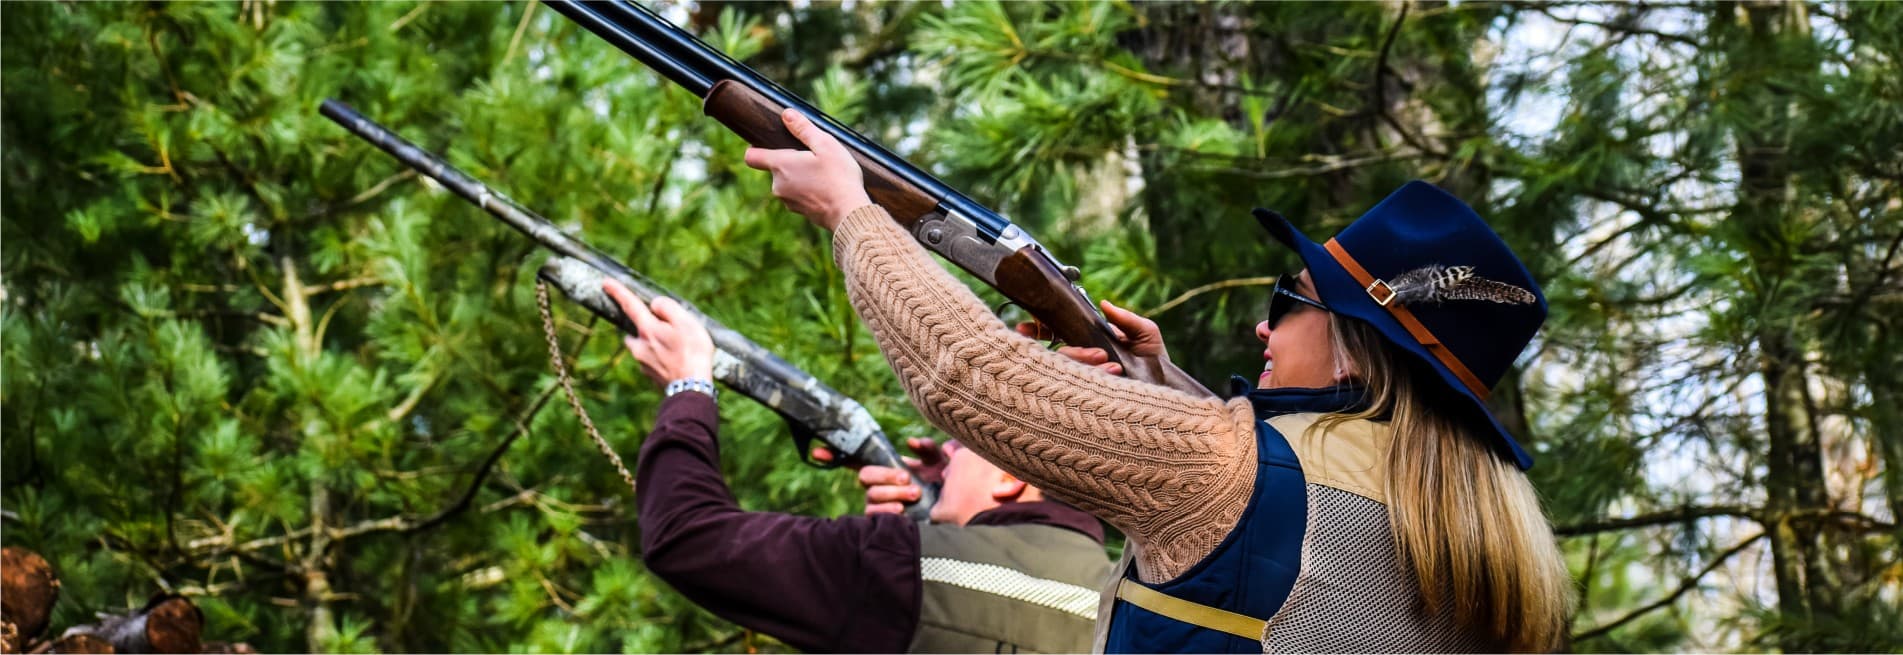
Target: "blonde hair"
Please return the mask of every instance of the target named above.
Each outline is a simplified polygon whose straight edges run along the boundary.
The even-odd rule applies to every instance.
[[[1351,415],[1335,415],[1316,423],[1315,430],[1344,420],[1388,418],[1393,436],[1388,451],[1387,508],[1398,555],[1415,573],[1430,613],[1448,612],[1463,631],[1487,636],[1495,649],[1512,652],[1547,652],[1561,647],[1572,606],[1573,583],[1532,484],[1514,462],[1497,450],[1489,436],[1476,431],[1451,410],[1468,403],[1418,360],[1388,343],[1373,327],[1360,321],[1331,315],[1331,333],[1338,359],[1366,386],[1372,404],[1365,411]]]

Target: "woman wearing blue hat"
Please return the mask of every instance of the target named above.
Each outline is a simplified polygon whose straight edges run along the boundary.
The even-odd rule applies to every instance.
[[[1265,368],[1253,385],[1237,377],[1237,396],[1225,402],[1101,373],[1011,331],[865,196],[860,169],[842,146],[791,110],[785,122],[811,151],[749,149],[747,164],[774,173],[774,192],[792,209],[834,233],[834,251],[853,303],[923,416],[1009,472],[1109,522],[1129,536],[1124,572],[1106,590],[1098,645],[1110,652],[1546,651],[1559,647],[1570,605],[1571,580],[1524,470],[1533,461],[1485,409],[1484,399],[1544,321],[1545,304],[1524,266],[1469,207],[1428,183],[1406,184],[1326,244],[1313,242],[1273,212],[1257,211],[1271,235],[1298,252],[1308,268],[1278,282],[1269,311],[1254,333],[1264,344]],[[1163,355],[1152,324],[1106,305],[1106,311],[1148,354]]]

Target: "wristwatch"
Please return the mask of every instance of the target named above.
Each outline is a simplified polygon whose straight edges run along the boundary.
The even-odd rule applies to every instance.
[[[670,397],[683,392],[699,392],[717,400],[716,387],[712,381],[702,377],[687,377],[669,382],[665,388],[665,396]]]

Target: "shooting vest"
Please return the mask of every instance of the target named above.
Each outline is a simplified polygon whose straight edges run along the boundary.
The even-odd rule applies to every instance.
[[[1115,653],[1193,652],[1206,653],[1307,652],[1437,652],[1486,650],[1487,646],[1455,629],[1450,615],[1429,615],[1411,570],[1403,566],[1395,551],[1383,493],[1389,437],[1386,424],[1361,419],[1334,425],[1325,432],[1307,429],[1325,414],[1357,411],[1366,402],[1358,388],[1247,390],[1256,414],[1258,471],[1251,500],[1234,529],[1207,557],[1173,580],[1153,585],[1139,582],[1129,564],[1136,546],[1128,546],[1115,583],[1104,591],[1100,612],[1109,619],[1098,626],[1097,650]]]
[[[1110,575],[1112,567],[1101,544],[1089,536],[1065,528],[1035,524],[969,526],[921,525],[921,566],[923,589],[919,626],[908,651],[915,653],[1073,653],[1088,650],[1097,611],[1099,591]]]

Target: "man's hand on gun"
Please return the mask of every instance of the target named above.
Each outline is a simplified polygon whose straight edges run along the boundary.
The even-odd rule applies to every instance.
[[[624,344],[648,377],[659,387],[677,380],[691,378],[711,380],[714,348],[710,335],[695,315],[672,298],[659,297],[650,306],[620,284],[608,279],[602,286],[635,325],[639,336],[624,336]]]
[[[907,438],[907,446],[918,456],[902,458],[906,466],[905,470],[881,466],[863,466],[858,469],[858,481],[866,491],[865,513],[869,515],[885,513],[898,514],[903,512],[904,505],[917,500],[920,494],[919,480],[929,484],[942,483],[946,466],[960,446],[954,441],[941,445],[929,438]],[[823,448],[814,448],[810,454],[816,461],[831,462],[834,454]]]

